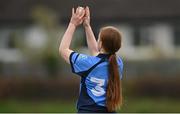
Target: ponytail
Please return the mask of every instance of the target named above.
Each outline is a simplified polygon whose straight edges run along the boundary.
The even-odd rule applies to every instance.
[[[117,110],[122,104],[122,89],[121,82],[119,74],[119,70],[115,52],[117,52],[121,47],[121,34],[117,28],[110,26],[106,27],[103,27],[101,30],[99,35],[102,47],[103,48],[105,52],[110,54],[109,60],[109,64],[108,68],[109,74],[107,87],[106,94],[106,106],[108,110],[108,112],[113,112]]]
[[[109,112],[112,112],[118,109],[122,104],[122,89],[121,82],[119,74],[118,66],[116,58],[116,54],[112,54],[111,56],[110,54],[109,61],[109,78],[107,88],[107,92],[106,97],[107,95],[106,101],[106,105]]]

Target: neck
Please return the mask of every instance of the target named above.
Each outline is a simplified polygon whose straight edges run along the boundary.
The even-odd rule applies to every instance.
[[[106,52],[102,47],[99,52],[99,53],[104,54],[109,54],[111,53]],[[116,53],[115,52],[115,54],[116,54]]]
[[[108,52],[106,52],[102,47],[99,52],[100,53],[104,54],[108,54]]]

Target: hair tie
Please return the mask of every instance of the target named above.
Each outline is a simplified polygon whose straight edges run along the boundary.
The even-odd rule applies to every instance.
[[[115,55],[115,52],[111,52],[110,55]]]

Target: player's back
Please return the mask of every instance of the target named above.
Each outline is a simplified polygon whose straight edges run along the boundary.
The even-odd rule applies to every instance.
[[[104,55],[99,56],[104,60],[104,61],[99,64],[93,69],[92,70],[88,75],[86,78],[85,82],[88,94],[95,102],[96,104],[101,106],[105,106],[106,102],[106,93],[108,81],[109,74],[108,69],[109,65],[108,56]],[[119,68],[119,72],[121,72],[122,66],[122,61],[119,57],[117,60]],[[120,73],[120,76],[122,76],[122,73]],[[97,57],[99,57],[98,55]]]
[[[70,61],[71,59],[71,65],[73,69],[73,72],[81,76],[80,93],[77,106],[78,110],[82,110],[80,111],[83,112],[83,110],[89,110],[97,112],[100,112],[106,110],[106,106],[105,108],[106,102],[106,93],[108,81],[109,72],[108,70],[109,64],[109,60],[108,60],[110,55],[108,54],[100,54],[96,56],[90,56],[83,54],[73,53],[75,54],[71,54]],[[119,78],[122,78],[122,75],[123,64],[121,59],[119,56],[117,59],[119,70],[120,75],[121,77]]]

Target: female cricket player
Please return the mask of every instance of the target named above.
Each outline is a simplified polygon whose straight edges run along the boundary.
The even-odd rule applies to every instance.
[[[76,10],[72,9],[72,16],[66,32],[65,32],[59,47],[59,52],[62,57],[66,62],[70,64],[73,72],[81,77],[80,89],[80,93],[77,105],[78,112],[80,113],[84,112],[89,113],[95,112],[96,113],[102,112],[100,113],[111,112],[116,112],[118,108],[122,105],[122,88],[121,83],[123,67],[123,63],[121,58],[116,56],[116,52],[121,48],[121,35],[119,30],[114,27],[108,26],[100,29],[98,41],[96,41],[95,37],[90,25],[90,12],[88,7],[83,9],[79,7]],[[70,47],[71,42],[74,33],[77,27],[82,24],[84,25],[88,47],[92,55],[92,56],[75,52]]]

